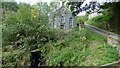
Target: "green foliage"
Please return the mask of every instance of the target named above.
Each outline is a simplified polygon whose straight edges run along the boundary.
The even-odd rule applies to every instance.
[[[6,16],[4,21],[3,22],[3,35],[4,33],[3,38],[3,43],[4,41],[7,42],[6,40],[8,40],[8,42],[15,42],[21,39],[25,38],[29,38],[29,40],[33,41],[34,39],[38,39],[42,37],[44,33],[45,34],[49,34],[47,33],[48,29],[47,26],[46,26],[48,22],[48,17],[41,14],[40,15],[40,11],[37,10],[35,13],[37,13],[36,16],[37,16],[34,21],[31,10],[31,7],[28,5],[22,5],[22,6],[20,5],[21,8],[15,13],[7,14],[7,16]],[[30,38],[31,36],[31,40]]]
[[[77,22],[85,22],[87,20],[87,16],[78,16],[77,18]]]
[[[41,48],[43,52],[44,54],[45,52],[45,57],[47,65],[51,66],[55,66],[59,65],[58,66],[62,65],[67,66],[75,66],[75,65],[79,66],[83,65],[81,66],[86,66],[101,65],[106,64],[110,62],[117,61],[119,58],[119,56],[118,56],[116,48],[112,47],[111,45],[105,44],[106,42],[104,37],[100,35],[98,35],[94,33],[90,30],[89,29],[85,29],[80,32],[76,31],[73,30],[69,32],[66,36],[63,37],[65,38],[61,40],[64,42],[59,43],[60,40],[59,39],[57,43],[54,43],[52,42],[47,44],[42,48]],[[109,62],[108,60],[109,58]],[[114,57],[115,56],[117,57]]]
[[[25,52],[21,52],[21,50],[14,50],[7,52],[3,52],[2,56],[3,58],[3,66],[10,66],[21,65],[21,63],[22,61],[24,65],[25,62],[23,61],[29,61],[30,57],[28,57],[26,55],[28,55],[30,54],[26,54],[29,52],[23,53]],[[23,59],[24,55],[25,56],[26,56],[26,58],[28,59]],[[27,65],[29,62],[26,62]],[[12,53],[11,54],[11,52],[12,52]]]
[[[103,9],[109,9],[107,10],[113,11],[114,7],[115,9],[116,2],[111,2],[107,3],[105,3],[99,7]]]
[[[91,24],[92,25],[96,26],[100,28],[104,28],[105,30],[107,23],[108,25],[108,21],[109,21],[111,17],[111,13],[106,13],[108,12],[104,13],[104,15],[97,16],[93,18],[88,20],[87,23]]]
[[[80,5],[84,2],[73,2],[70,0],[68,0],[68,1],[66,5],[69,9],[69,6],[73,16],[77,16],[76,15],[74,11],[74,9],[76,9],[80,6],[82,6]],[[74,7],[75,6],[77,7]]]
[[[90,55],[95,56],[93,55],[97,54],[96,59],[100,59],[96,61],[98,61],[97,63],[94,58],[94,60],[91,61],[96,62],[96,64],[103,65],[109,63],[113,62],[111,61],[116,61],[120,59],[120,57],[118,57],[118,53],[114,53],[117,52],[117,49],[114,47],[110,45],[106,44],[103,44],[101,45],[96,46],[97,50],[98,51],[94,50],[92,51],[95,53]],[[99,61],[101,60],[107,60],[105,61]]]
[[[103,3],[105,4],[101,5],[101,8],[105,11],[101,12],[103,13],[103,15],[95,17],[87,21],[87,23],[89,23],[95,26],[106,30],[109,31],[119,34],[120,34],[119,28],[120,24],[119,21],[120,23],[120,16],[118,15],[120,15],[119,11],[120,13],[119,7],[120,9],[120,2],[111,2],[107,3]]]
[[[2,30],[2,41],[3,51],[3,55],[6,52],[10,52],[10,54],[6,55],[8,56],[3,56],[4,59],[2,60],[4,61],[3,65],[15,65],[15,64],[19,65],[20,63],[16,62],[18,61],[20,62],[25,61],[30,59],[31,58],[24,59],[25,57],[26,56],[30,54],[30,50],[31,51],[37,48],[44,46],[44,44],[48,42],[49,40],[49,39],[53,41],[55,41],[60,37],[58,36],[57,35],[58,32],[55,30],[49,29],[48,25],[47,27],[48,22],[48,18],[47,14],[45,14],[38,9],[33,7],[28,4],[25,4],[21,3],[19,4],[18,5],[19,8],[18,11],[14,13],[8,12],[6,12],[5,16],[2,22],[3,27]],[[19,50],[19,51],[16,55],[16,52],[14,55],[13,51],[16,51],[14,50]],[[13,58],[15,57],[16,57],[14,61]],[[12,53],[13,53],[13,55],[11,54]],[[28,64],[30,63],[29,61]]]
[[[2,7],[4,10],[17,11],[18,8],[17,3],[18,2],[2,2]]]
[[[66,31],[61,30],[57,31],[56,29],[49,29],[48,25],[47,27],[48,22],[48,18],[47,14],[50,9],[49,10],[48,6],[45,4],[47,7],[44,11],[43,8],[45,7],[43,3],[41,7],[41,5],[39,5],[29,6],[31,5],[21,3],[21,4],[18,5],[19,8],[16,12],[12,13],[8,11],[5,14],[5,16],[2,22],[2,37],[3,55],[3,66],[20,65],[24,65],[22,66],[29,64],[30,55],[30,51],[39,48],[40,51],[42,51],[44,58],[46,61],[46,65],[51,65],[49,66],[56,65],[67,65],[65,66],[72,65],[92,65],[96,64],[97,65],[101,65],[110,62],[115,61],[119,59],[118,55],[116,52],[116,48],[115,48],[110,45],[104,44],[105,42],[106,44],[104,37],[103,37],[92,32],[91,30],[87,29],[81,30],[81,32],[76,31],[76,29],[70,30],[64,30]],[[107,21],[108,17],[107,19],[106,17],[102,20],[106,21]],[[96,60],[96,56],[94,55],[98,55],[98,57]],[[101,20],[101,19],[102,18],[96,18]],[[89,62],[89,58],[90,60],[92,62]],[[37,8],[34,7],[38,6],[37,7]],[[46,11],[45,13],[43,12]],[[106,50],[105,52],[103,51]]]

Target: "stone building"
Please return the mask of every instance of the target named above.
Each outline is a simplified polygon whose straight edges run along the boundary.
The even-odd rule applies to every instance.
[[[62,29],[68,29],[73,28],[77,26],[76,19],[72,14],[70,10],[66,7],[63,5],[62,6],[55,10],[50,14],[49,15],[49,24],[51,28]]]

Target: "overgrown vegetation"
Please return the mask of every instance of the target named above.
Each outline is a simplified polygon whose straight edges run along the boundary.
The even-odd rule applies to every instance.
[[[45,13],[41,11],[43,10],[39,10],[33,7],[28,4],[24,4],[22,3],[16,6],[20,7],[19,8],[17,12],[11,13],[13,11],[6,11],[5,14],[4,18],[2,22],[2,35],[3,33],[2,38],[3,55],[3,66],[7,66],[20,65],[29,65],[30,63],[30,52],[35,49],[38,48],[42,47],[42,46],[50,40],[55,41],[56,41],[58,37],[56,35],[57,33],[58,32],[54,30],[50,30],[48,26],[47,27],[48,21],[48,19],[47,14],[43,14]],[[55,31],[56,33],[54,33]]]
[[[50,66],[63,66],[61,65],[66,66],[76,66],[74,65],[79,66],[96,66],[105,64],[115,61],[119,60],[119,56],[118,56],[116,48],[111,46],[111,45],[106,44],[106,40],[103,36],[95,34],[95,33],[88,29],[86,29],[79,32],[75,30],[69,31],[64,37],[64,38],[59,40],[55,43],[52,42],[47,44],[42,48],[42,52],[44,53],[46,61],[46,64]]]
[[[88,20],[88,16],[87,18],[88,14],[85,15],[81,16],[77,16],[76,20],[77,20],[78,23],[82,22],[86,22]]]
[[[48,25],[48,15],[47,17],[48,11],[51,9],[45,4],[47,6],[44,6],[44,3],[43,3],[36,5],[31,6],[28,4],[21,3],[14,6],[18,7],[14,9],[16,10],[15,11],[11,10],[14,8],[11,8],[6,11],[5,11],[2,23],[2,47],[3,48],[2,51],[2,62],[3,66],[26,66],[30,65],[30,52],[37,49],[43,53],[41,54],[45,57],[40,60],[45,60],[46,62],[45,66],[46,65],[52,66],[59,65],[67,65],[65,66],[72,65],[78,65],[76,66],[83,65],[87,66],[90,65],[100,65],[115,61],[117,61],[119,58],[118,54],[115,52],[117,52],[115,47],[113,47],[110,45],[106,44],[106,40],[103,36],[95,34],[95,33],[88,29],[81,30],[80,32],[76,29],[66,30],[62,30],[50,29]],[[44,7],[47,7],[47,8],[43,10]],[[5,8],[6,7],[2,8],[5,9]]]
[[[108,22],[111,16],[111,14],[109,13],[104,13],[103,15],[97,16],[93,18],[88,20],[87,23],[98,27],[104,29],[108,30],[108,29],[107,25],[108,27]]]
[[[109,31],[114,32],[118,34],[120,34],[119,25],[120,25],[119,22],[120,22],[119,18],[120,18],[119,14],[120,10],[119,11],[120,3],[120,2],[114,2],[110,3],[106,3],[100,7],[105,10],[102,12],[103,15],[98,16],[91,19],[86,22],[95,26]]]

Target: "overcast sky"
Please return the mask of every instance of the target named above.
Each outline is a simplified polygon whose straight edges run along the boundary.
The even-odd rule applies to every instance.
[[[32,5],[38,2],[47,2],[49,4],[51,0],[14,0],[18,3],[21,2],[30,3]]]
[[[32,5],[38,2],[47,2],[48,4],[49,5],[51,1],[60,1],[58,0],[14,0],[18,3],[21,2],[30,3]],[[86,2],[88,5],[90,1],[96,1],[100,3],[101,4],[105,3],[104,2],[117,1],[119,0],[84,0],[84,3],[80,6],[85,6]],[[80,13],[77,15],[81,14],[79,15],[83,14],[84,16],[85,12],[81,12],[83,13]],[[73,0],[73,1],[74,1],[75,0]]]
[[[60,1],[58,0],[14,0],[17,1],[19,3],[20,2],[24,2],[32,4],[34,4],[38,2],[47,2],[48,4],[52,1]],[[102,3],[102,2],[111,1],[119,1],[117,0],[93,0],[93,1],[96,1]],[[92,1],[92,0],[82,0],[80,0],[85,2],[83,3],[90,3],[88,2]],[[75,0],[73,0],[73,1],[74,1]],[[83,4],[83,5],[84,5],[85,4]]]
[[[20,2],[24,2],[32,4],[39,2],[46,2],[50,3],[52,1],[60,1],[58,0],[14,0],[17,1],[19,3]],[[86,2],[92,1],[90,0],[86,0]],[[75,0],[73,0],[73,1],[74,1]]]

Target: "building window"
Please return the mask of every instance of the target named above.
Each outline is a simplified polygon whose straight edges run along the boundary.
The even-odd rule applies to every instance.
[[[53,29],[54,27],[54,21],[53,23]]]
[[[61,21],[63,24],[65,22],[65,18],[66,17],[62,16]]]
[[[57,27],[59,27],[58,24]]]
[[[69,28],[72,28],[73,21],[72,16],[69,20]]]
[[[65,28],[66,29],[67,29],[66,25]]]

